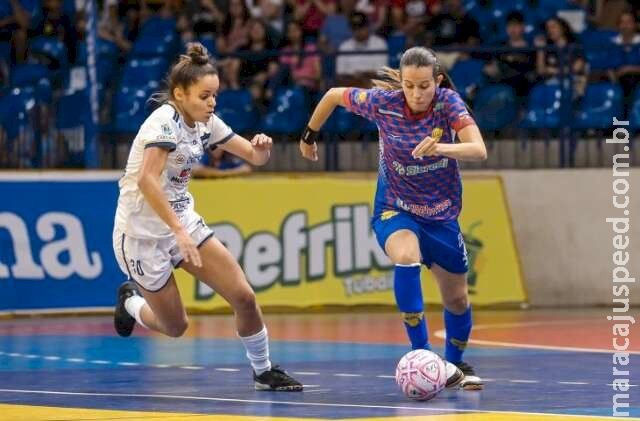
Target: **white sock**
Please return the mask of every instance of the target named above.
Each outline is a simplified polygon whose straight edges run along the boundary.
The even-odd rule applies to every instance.
[[[142,322],[141,314],[142,307],[147,303],[143,297],[137,295],[133,295],[133,296],[126,299],[124,305],[126,310],[131,316],[135,318],[138,324],[146,328],[148,327]]]
[[[266,325],[261,331],[253,335],[245,337],[239,336],[246,350],[246,354],[256,374],[259,375],[271,369],[271,363],[269,358],[268,335]]]

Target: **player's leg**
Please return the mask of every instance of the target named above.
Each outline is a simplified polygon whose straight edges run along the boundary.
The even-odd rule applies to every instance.
[[[239,264],[225,247],[214,236],[203,241],[200,247],[202,266],[196,267],[190,263],[182,262],[181,267],[211,287],[230,304],[234,311],[238,334],[245,348],[249,359],[254,371],[254,382],[257,390],[301,391],[303,387],[301,383],[291,377],[278,366],[272,366],[269,357],[268,335],[267,330],[263,322],[261,311],[257,304],[255,295],[248,282]]]
[[[422,259],[416,230],[419,229],[411,217],[405,214],[393,211],[386,211],[373,219],[373,227],[378,241],[394,265],[394,292],[397,305],[402,314],[405,328],[413,349],[430,349],[426,323],[424,316],[424,305],[421,284],[421,263]]]
[[[136,321],[141,325],[155,331],[174,337],[182,336],[187,327],[187,316],[180,297],[172,272],[171,257],[168,251],[170,245],[170,241],[143,240],[131,238],[117,231],[114,235],[114,250],[118,264],[129,279],[118,288],[117,301],[114,317],[114,325],[118,334],[125,337],[131,335]]]
[[[463,353],[468,341],[472,327],[472,314],[468,294],[466,274],[468,270],[467,256],[463,237],[457,222],[453,221],[445,224],[433,224],[425,225],[422,233],[423,247],[428,248],[430,259],[429,265],[439,286],[443,304],[444,321],[446,334],[445,353],[446,360],[458,366],[465,375],[465,378],[460,385],[467,389],[482,388],[482,383],[473,370],[471,366],[463,362]]]

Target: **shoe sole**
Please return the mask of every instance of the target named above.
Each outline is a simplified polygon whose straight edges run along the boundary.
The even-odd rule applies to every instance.
[[[277,387],[275,388],[261,383],[255,382],[254,385],[256,391],[279,391],[294,392],[303,391],[303,386],[301,385],[283,386]]]
[[[466,391],[474,391],[483,390],[484,388],[484,384],[479,384],[475,383],[477,384],[465,384],[460,386],[460,388]]]

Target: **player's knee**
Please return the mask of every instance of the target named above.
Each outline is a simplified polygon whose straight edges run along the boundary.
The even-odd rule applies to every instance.
[[[468,296],[465,294],[461,294],[455,296],[446,298],[444,304],[447,309],[451,312],[455,314],[462,314],[466,311],[469,306]]]
[[[168,326],[166,330],[166,334],[171,337],[177,338],[183,336],[186,331],[188,327],[188,318],[185,314],[182,319],[175,322]]]
[[[234,306],[236,311],[244,313],[251,312],[255,311],[257,306],[255,294],[250,290],[242,292],[238,295],[234,301]]]
[[[420,263],[421,259],[419,253],[409,249],[405,249],[407,250],[402,250],[395,254],[392,259],[394,264],[409,265]]]

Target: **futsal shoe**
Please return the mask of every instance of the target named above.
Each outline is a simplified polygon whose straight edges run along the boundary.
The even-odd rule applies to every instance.
[[[130,336],[134,328],[136,320],[127,311],[125,307],[125,301],[129,298],[135,295],[140,295],[134,282],[126,281],[118,287],[117,298],[117,302],[114,314],[114,327],[119,336],[126,337]]]
[[[299,382],[290,376],[282,369],[276,365],[269,370],[264,372],[258,376],[255,372],[253,374],[255,389],[262,391],[303,391],[303,385]]]
[[[463,380],[465,376],[462,370],[454,364],[447,361],[443,359],[445,364],[447,379],[445,386],[447,388],[452,388],[458,386]]]
[[[477,376],[472,366],[465,362],[461,362],[455,364],[459,370],[461,370],[464,375],[462,380],[460,381],[459,386],[464,390],[481,390],[484,388],[484,384],[480,377]]]

